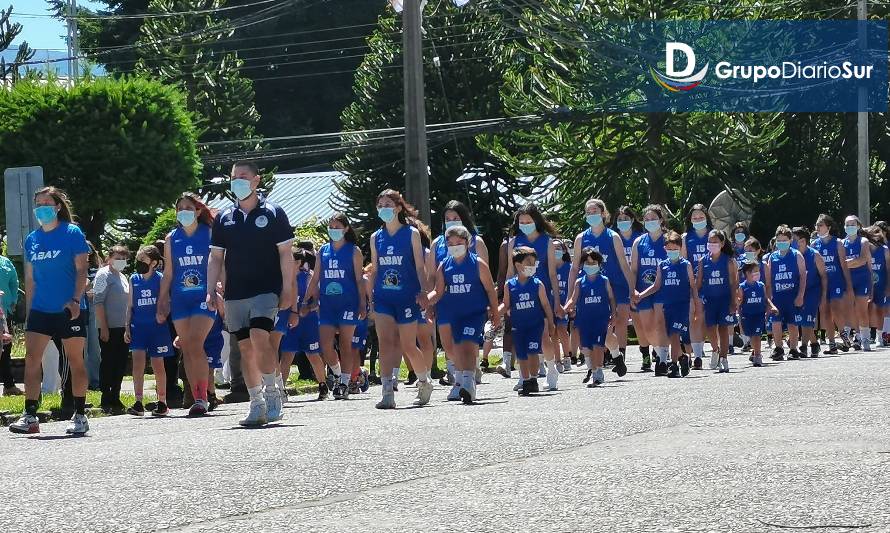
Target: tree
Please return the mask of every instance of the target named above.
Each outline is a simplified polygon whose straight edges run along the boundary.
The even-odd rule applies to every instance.
[[[445,1],[428,3],[424,15],[424,71],[426,82],[426,114],[428,125],[502,117],[504,112],[498,93],[502,72],[492,66],[490,44],[504,38],[505,31],[498,21],[498,11],[470,6],[460,9]],[[485,150],[479,147],[474,137],[453,137],[437,134],[430,137],[429,152],[430,181],[433,232],[442,229],[442,209],[449,200],[456,199],[465,202],[474,213],[479,228],[490,248],[500,244],[503,229],[522,200],[534,193],[532,184],[515,178]],[[355,76],[355,100],[343,113],[344,130],[353,131],[397,127],[404,125],[400,19],[391,12],[380,18],[377,28],[369,40],[370,50]],[[386,187],[404,191],[404,148],[401,141],[381,145],[365,146],[371,138],[363,133],[345,138],[356,145],[336,166],[350,175],[339,187],[344,198],[334,205],[346,212],[350,219],[370,230],[379,226],[375,207],[376,195]]]
[[[80,223],[89,239],[98,246],[107,221],[130,212],[168,206],[181,192],[197,186],[200,164],[195,147],[195,130],[184,104],[184,96],[174,88],[143,79],[132,78],[124,80],[86,80],[73,87],[64,87],[53,81],[43,82],[22,81],[7,91],[0,91],[0,154],[0,167],[41,165],[47,182],[65,189],[71,197]]]
[[[19,45],[16,56],[11,64],[7,64],[5,58],[0,57],[0,79],[14,83],[20,79],[21,74],[20,69],[22,64],[26,63],[32,59],[35,52],[29,46],[26,40]],[[10,23],[10,17],[14,8],[11,6],[5,10],[0,10],[0,53],[4,52],[10,47],[12,43],[19,35],[23,29],[21,23]]]

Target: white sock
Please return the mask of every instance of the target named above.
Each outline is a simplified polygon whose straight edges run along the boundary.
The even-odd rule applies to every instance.
[[[696,358],[704,358],[704,342],[693,342],[692,344],[693,352]]]
[[[274,373],[270,374],[262,374],[262,382],[264,389],[270,390],[276,386],[276,378]]]
[[[342,373],[341,371],[340,376],[340,383],[345,385],[349,384],[351,379],[351,375],[347,373]]]
[[[510,352],[503,352],[503,357],[502,355],[504,369],[505,368],[509,370],[511,365],[512,353]],[[889,318],[885,320],[890,320],[890,316]]]
[[[258,386],[254,387],[250,387],[248,390],[249,396],[251,401],[264,401],[262,393],[262,386]]]
[[[665,346],[660,346],[656,348],[660,360],[665,363],[668,363],[669,355],[669,348]]]
[[[886,317],[884,317],[883,322],[883,329],[882,333],[886,334],[890,334],[890,316]]]
[[[454,364],[451,360],[447,360],[446,363],[446,367],[447,373],[452,375],[453,377],[455,374],[456,370]]]
[[[462,373],[463,375],[460,384],[463,388],[469,391],[472,386],[475,385],[475,371],[463,371]]]
[[[393,385],[394,379],[391,377],[382,377],[381,379],[383,390],[384,395],[388,393],[392,394],[393,390]]]
[[[392,376],[391,376],[394,381],[399,379],[400,367],[394,367],[392,371]]]
[[[419,372],[416,373],[418,381],[421,382],[426,382],[430,381],[430,372],[428,369],[427,371]]]
[[[279,389],[284,390],[285,390],[285,385],[284,383],[282,374],[278,373],[276,373],[276,384]]]
[[[334,375],[337,376],[341,374],[341,365],[337,362],[336,364],[330,367]]]
[[[594,370],[593,364],[592,362],[592,358],[588,356],[585,356],[585,363],[588,370]]]
[[[860,333],[861,341],[863,345],[868,344],[870,340],[870,328],[868,327],[860,327]]]

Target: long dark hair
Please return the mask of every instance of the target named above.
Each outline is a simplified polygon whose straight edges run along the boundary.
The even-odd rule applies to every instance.
[[[619,215],[624,215],[630,217],[632,221],[631,230],[633,232],[640,233],[644,232],[644,228],[641,222],[638,214],[630,205],[621,205],[619,208],[614,218],[617,230],[617,219]]]
[[[477,235],[477,230],[475,224],[474,217],[465,204],[457,200],[450,200],[445,206],[443,212],[443,219],[444,217],[444,212],[450,210],[455,212],[459,217],[464,227],[473,235]]]
[[[534,202],[528,202],[517,210],[514,216],[514,220],[511,229],[511,235],[516,236],[520,234],[519,223],[519,217],[524,214],[529,216],[533,219],[536,226],[536,231],[547,235],[551,237],[558,235],[555,227],[543,216],[538,207]]]
[[[837,225],[834,219],[830,215],[822,213],[817,218],[816,225],[821,223],[826,225],[831,236],[836,236]]]
[[[74,222],[73,212],[71,202],[66,192],[53,186],[48,186],[37,190],[34,194],[34,200],[36,203],[37,196],[46,195],[51,197],[56,205],[59,206],[59,210],[57,214],[57,218],[70,223]]]
[[[687,225],[687,231],[695,231],[691,220],[691,216],[693,212],[697,211],[701,211],[705,215],[706,219],[706,227],[709,231],[713,227],[709,212],[707,208],[704,204],[698,203],[693,205],[689,212],[688,220]]]
[[[390,199],[398,206],[402,208],[397,214],[399,222],[405,225],[409,225],[409,218],[416,218],[418,215],[417,211],[411,204],[406,201],[400,192],[393,189],[384,189],[376,198],[375,203],[383,197],[386,197]]]
[[[716,229],[712,229],[708,234],[708,240],[712,237],[716,237],[720,241],[721,245],[721,252],[731,258],[734,256],[734,250],[732,245],[728,239],[723,231]]]
[[[187,200],[192,203],[196,210],[196,219],[198,222],[212,227],[213,223],[213,217],[210,210],[202,200],[196,194],[189,192],[183,192],[173,206],[178,206],[181,200]],[[180,225],[178,221],[176,225]]]
[[[407,220],[407,224],[414,227],[419,231],[422,247],[428,250],[431,246],[431,237],[430,228],[418,218],[412,216]]]
[[[648,213],[651,212],[655,213],[658,217],[661,223],[661,228],[663,233],[665,230],[665,220],[663,208],[660,204],[650,204],[644,208],[643,212],[643,216]]]
[[[340,212],[336,212],[331,218],[328,222],[336,220],[341,223],[345,227],[344,237],[345,241],[355,244],[358,242],[357,235],[354,229],[351,225],[348,218],[344,213]]]

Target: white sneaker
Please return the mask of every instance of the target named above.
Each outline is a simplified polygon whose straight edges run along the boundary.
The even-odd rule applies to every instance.
[[[283,406],[280,392],[277,387],[264,393],[265,403],[266,401],[267,422],[275,422],[281,420],[283,417]]]
[[[396,405],[394,397],[394,391],[384,391],[382,398],[375,406],[375,408],[380,409],[395,409]]]
[[[286,390],[286,388],[277,388],[281,401],[282,405],[283,404],[291,403],[290,402],[289,396]]]
[[[14,423],[10,424],[9,429],[12,433],[23,434],[32,434],[39,433],[39,419],[33,415],[24,414]]]
[[[470,382],[468,386],[460,389],[459,394],[461,401],[465,404],[471,404],[475,402],[476,396],[476,390],[475,383]]]
[[[451,388],[447,397],[447,401],[460,401],[460,395],[461,385],[455,384]]]
[[[482,380],[483,374],[482,369],[478,366],[477,365],[475,372],[475,383],[478,384],[482,384]]]
[[[417,386],[417,395],[414,404],[419,406],[426,405],[429,403],[434,388],[433,384],[429,381],[418,381]]]
[[[546,376],[547,382],[547,391],[554,391],[558,390],[558,379],[559,373],[552,371],[548,371]]]
[[[75,414],[66,428],[66,434],[81,435],[86,434],[89,430],[89,424],[86,415],[82,414]]]
[[[247,417],[239,422],[239,425],[249,427],[255,427],[262,426],[268,423],[267,412],[267,405],[263,399],[250,401],[249,410]]]
[[[724,357],[720,359],[720,368],[719,372],[722,373],[729,373],[729,369],[728,358]]]
[[[709,365],[711,370],[717,370],[720,363],[720,359],[719,352],[713,351],[712,350],[710,361],[710,365]]]
[[[223,371],[223,369],[214,369],[214,381],[217,387],[218,387],[226,383]]]

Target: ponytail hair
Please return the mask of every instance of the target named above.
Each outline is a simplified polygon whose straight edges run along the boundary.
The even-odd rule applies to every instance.
[[[409,218],[417,218],[418,214],[417,210],[411,204],[407,202],[399,191],[392,189],[386,189],[379,193],[375,201],[379,201],[381,197],[386,197],[393,201],[398,206],[402,208],[397,214],[399,222],[405,225],[409,225]]]
[[[353,244],[357,244],[357,235],[348,218],[344,213],[340,212],[336,212],[331,218],[329,222],[335,220],[343,225],[345,229],[344,235],[344,239],[348,242]]]
[[[517,210],[514,216],[514,220],[511,229],[511,235],[516,236],[520,234],[519,223],[519,217],[524,214],[530,216],[533,220],[535,224],[537,232],[542,233],[550,237],[556,236],[557,232],[555,228],[543,215],[535,202],[528,202]]]
[[[196,211],[196,219],[198,222],[206,225],[212,227],[213,223],[213,217],[209,209],[203,201],[196,194],[189,192],[183,192],[175,203],[177,207],[182,200],[186,200],[192,203]]]
[[[37,190],[34,194],[34,201],[36,202],[37,197],[44,195],[51,197],[56,205],[60,207],[57,216],[58,219],[69,223],[73,223],[74,219],[71,201],[70,200],[66,192],[53,186],[48,186]]]
[[[714,229],[708,233],[708,238],[715,237],[720,241],[721,245],[721,253],[722,253],[730,257],[734,257],[734,249],[732,244],[726,236],[722,230]]]

